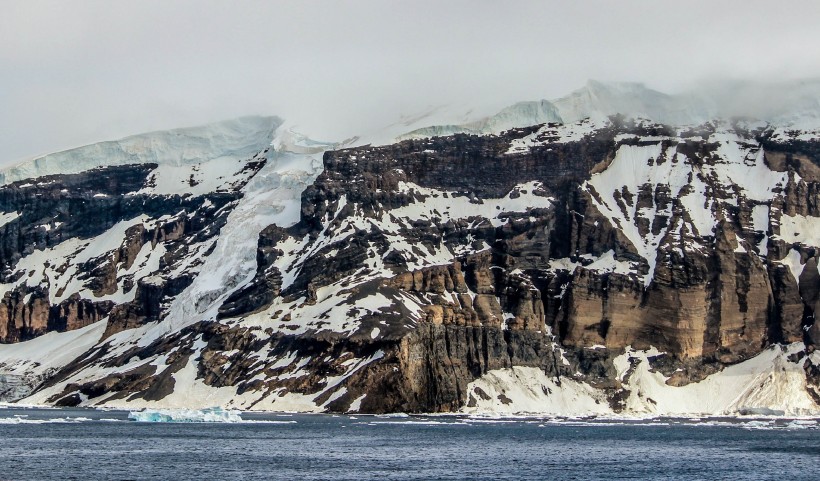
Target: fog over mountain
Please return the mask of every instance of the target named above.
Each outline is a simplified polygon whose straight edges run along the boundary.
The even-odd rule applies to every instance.
[[[705,91],[712,102],[731,92],[732,102],[717,105],[719,110],[760,113],[782,104],[769,91],[792,93],[780,84],[820,76],[820,42],[815,20],[820,14],[817,2],[797,1],[784,6],[761,1],[660,3],[648,1],[612,2],[400,2],[245,2],[230,5],[211,1],[147,1],[128,4],[94,1],[71,3],[51,1],[3,2],[0,35],[0,163],[141,132],[174,128],[249,115],[278,115],[318,138],[343,139],[445,106],[474,118],[489,115],[515,102],[558,99],[592,78],[604,82],[637,81],[666,94],[694,95],[693,109],[704,108],[697,95]]]

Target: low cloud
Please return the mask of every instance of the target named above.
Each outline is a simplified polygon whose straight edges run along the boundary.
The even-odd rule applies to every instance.
[[[551,2],[535,1],[291,2],[141,1],[128,4],[104,1],[52,2],[4,0],[0,32],[0,162],[139,132],[197,124],[249,114],[275,114],[289,119],[317,137],[345,137],[394,120],[402,113],[418,112],[433,104],[458,103],[489,109],[522,100],[559,97],[584,84],[589,77],[605,81],[640,81],[663,92],[684,92],[703,85],[703,78],[777,82],[820,76],[820,31],[816,27],[820,6],[817,2],[790,2],[786,5],[762,1],[701,1],[679,2],[633,1]],[[761,101],[760,94],[751,91],[741,105]]]

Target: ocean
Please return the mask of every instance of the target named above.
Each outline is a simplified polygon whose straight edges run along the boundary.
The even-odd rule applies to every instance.
[[[446,416],[398,416],[275,414],[241,413],[242,422],[185,423],[169,422],[140,422],[129,419],[129,412],[82,409],[35,409],[0,407],[0,480],[286,480],[421,480],[618,479],[763,479],[796,480],[820,479],[820,421],[816,419],[791,420],[767,418],[648,419],[644,420],[505,418]]]

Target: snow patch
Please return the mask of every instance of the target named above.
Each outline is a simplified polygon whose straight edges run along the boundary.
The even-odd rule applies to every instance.
[[[2,227],[16,219],[20,217],[20,213],[16,212],[12,212],[10,213],[2,212],[4,213],[0,213],[0,227]]]
[[[107,317],[97,322],[76,330],[61,332],[52,331],[28,341],[11,344],[0,344],[0,375],[11,375],[18,376],[27,383],[36,384],[46,375],[68,364],[81,356],[98,343],[105,329],[107,322]]]
[[[806,379],[801,362],[796,363],[788,361],[788,356],[803,349],[801,342],[787,346],[772,346],[753,358],[729,367],[698,382],[679,387],[667,385],[665,377],[659,372],[652,372],[647,359],[655,353],[629,350],[616,359],[620,377],[624,376],[626,368],[637,362],[626,386],[630,391],[625,412],[636,414],[644,413],[655,415],[693,415],[777,414],[789,416],[820,415],[820,406],[814,403],[807,392]]]
[[[785,214],[780,216],[780,231],[779,238],[790,244],[793,243],[800,243],[810,246],[820,247],[820,218],[816,217],[810,217],[799,215],[790,216]]]
[[[779,263],[788,267],[798,285],[800,277],[805,267],[805,266],[801,261],[801,256],[799,252],[794,249],[790,249],[788,253],[782,260],[778,261]]]
[[[820,408],[808,395],[804,367],[805,358],[796,363],[788,360],[789,356],[804,349],[800,342],[787,346],[773,346],[751,359],[729,367],[698,382],[679,387],[666,384],[667,378],[650,367],[648,358],[662,354],[654,348],[646,351],[636,351],[628,348],[625,353],[613,359],[618,379],[625,382],[624,387],[630,392],[623,412],[615,413],[608,404],[604,392],[585,383],[566,377],[556,378],[545,375],[540,369],[527,367],[493,370],[468,385],[469,405],[461,410],[468,414],[530,414],[568,416],[611,415],[626,416],[732,416],[745,414],[791,416],[820,416]]]
[[[520,414],[531,413],[573,416],[604,414],[611,412],[604,393],[588,385],[566,377],[558,378],[548,376],[539,368],[515,366],[511,368],[492,370],[468,385],[467,392],[474,405],[465,407],[460,411],[466,414],[492,413],[497,414]]]

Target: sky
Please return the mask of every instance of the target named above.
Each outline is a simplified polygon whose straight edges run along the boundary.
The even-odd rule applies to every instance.
[[[638,81],[669,94],[684,91],[708,79],[780,80],[820,77],[820,1],[614,1],[401,1],[379,0],[343,1],[221,1],[203,0],[77,1],[0,0],[0,166],[28,157],[141,132],[194,125],[246,115],[279,115],[317,138],[340,139],[434,106],[452,103],[499,108],[517,101],[559,98],[592,79],[604,81]]]

